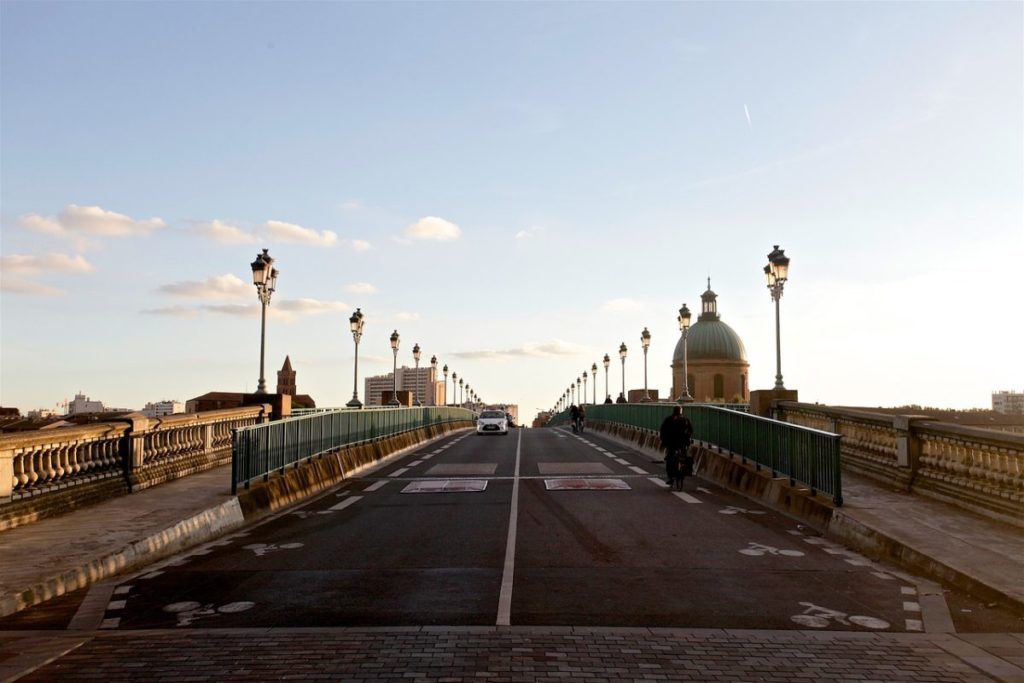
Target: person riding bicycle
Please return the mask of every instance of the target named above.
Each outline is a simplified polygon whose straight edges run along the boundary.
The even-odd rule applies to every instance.
[[[691,421],[682,413],[682,406],[673,406],[672,414],[665,418],[661,426],[660,433],[662,445],[666,452],[665,462],[666,466],[667,484],[672,485],[678,477],[680,479],[688,474],[686,463],[686,455],[691,441],[693,429]]]
[[[574,433],[578,431],[579,418],[580,408],[573,403],[570,408],[571,425]]]
[[[586,412],[585,405],[581,404],[578,408],[577,421],[577,432],[582,433],[584,429],[586,417]]]

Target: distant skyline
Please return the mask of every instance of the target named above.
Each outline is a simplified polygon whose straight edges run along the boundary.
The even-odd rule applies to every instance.
[[[575,378],[597,362],[599,401],[604,394],[603,354],[613,357],[608,392],[620,392],[618,344],[627,343],[626,390],[644,386],[640,330],[650,329],[649,385],[668,396],[680,304],[697,311],[709,276],[723,317],[747,346],[751,389],[770,389],[775,375],[774,309],[760,272],[774,243],[791,256],[791,277],[781,303],[782,373],[803,401],[868,406],[990,407],[991,391],[1024,389],[1024,317],[1019,313],[1024,230],[1024,3],[760,3],[132,3],[7,1],[0,11],[0,406],[52,408],[80,391],[109,405],[141,408],[146,402],[255,389],[259,370],[259,308],[248,264],[267,247],[281,272],[267,327],[267,383],[290,354],[299,389],[324,406],[341,406],[352,397],[353,344],[346,319],[359,306],[367,317],[359,358],[359,378],[391,372],[390,332],[402,335],[398,364],[412,367],[413,344],[466,379],[485,401],[517,403],[523,419],[551,406]]]

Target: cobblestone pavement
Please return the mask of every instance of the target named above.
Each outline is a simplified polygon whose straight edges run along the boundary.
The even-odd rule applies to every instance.
[[[435,682],[486,681],[495,682],[600,681],[828,681],[832,682],[899,681],[955,682],[982,681],[1024,681],[1024,650],[1024,636],[1005,634],[978,635],[971,638],[946,634],[889,634],[848,632],[494,627],[410,627],[379,629],[240,629],[82,633],[76,641],[70,632],[51,637],[49,654],[39,632],[8,633],[0,637],[0,680],[7,680],[15,666],[28,664],[27,657],[37,656],[36,668],[21,681],[212,681],[295,680]]]

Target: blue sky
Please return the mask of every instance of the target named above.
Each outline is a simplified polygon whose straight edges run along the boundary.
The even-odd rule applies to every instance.
[[[774,243],[792,257],[792,277],[782,302],[783,375],[805,400],[834,404],[984,407],[993,389],[1024,389],[1020,269],[1024,251],[1024,4],[1013,3],[59,3],[4,2],[0,7],[0,258],[0,404],[27,409],[52,406],[80,391],[119,408],[216,390],[253,390],[258,376],[259,318],[248,265],[260,248],[269,248],[281,272],[268,323],[268,376],[290,355],[300,388],[325,406],[350,399],[353,347],[346,318],[357,305],[368,315],[359,369],[373,375],[392,368],[388,336],[397,328],[404,339],[398,362],[410,365],[414,342],[464,377],[486,400],[518,403],[524,415],[549,407],[581,372],[626,341],[628,387],[644,383],[639,331],[650,328],[649,384],[667,394],[680,303],[696,308],[709,275],[724,319],[746,342],[753,389],[775,383],[774,311],[760,272]]]

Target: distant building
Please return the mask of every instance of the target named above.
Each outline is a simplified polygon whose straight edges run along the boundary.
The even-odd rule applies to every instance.
[[[149,417],[160,417],[185,412],[185,405],[182,401],[167,400],[155,402],[148,402],[140,412]]]
[[[708,278],[708,289],[701,295],[702,311],[696,323],[690,326],[686,339],[687,386],[690,394],[697,402],[750,402],[750,393],[748,381],[749,365],[744,344],[738,334],[728,325],[721,321],[717,308],[717,294],[711,290]],[[674,351],[672,365],[673,383],[671,400],[677,399],[683,391],[683,338],[681,334]]]
[[[185,407],[185,412],[192,413],[223,409],[242,407],[245,393],[241,392],[221,392],[213,391],[188,400]],[[291,396],[291,408],[316,408],[315,402],[310,395],[296,393],[296,374],[290,362],[290,357],[287,355],[282,368],[278,373],[277,393]]]
[[[397,369],[397,386],[400,396],[402,391],[408,391],[424,405],[442,405],[444,401],[444,381],[437,381],[437,372],[435,368],[431,367],[410,368],[403,366]],[[389,398],[395,384],[393,372],[385,375],[372,376],[364,378],[364,404],[368,406],[377,406],[386,404],[382,397],[386,392]]]
[[[992,392],[992,409],[999,413],[1007,415],[1024,415],[1024,393],[1020,392],[1003,390],[1005,391]]]
[[[75,395],[74,400],[68,403],[67,415],[72,415],[90,413],[101,413],[106,411],[101,401],[93,401],[81,393]]]

